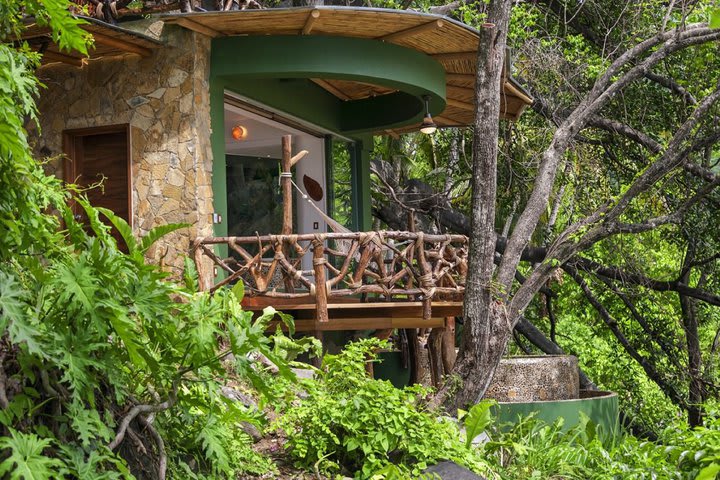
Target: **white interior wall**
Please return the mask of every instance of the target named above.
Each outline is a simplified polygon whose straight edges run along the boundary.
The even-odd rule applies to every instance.
[[[311,199],[303,199],[302,195],[296,191],[293,208],[296,215],[296,234],[321,233],[326,231],[326,223],[318,212],[308,202],[313,202],[321,211],[326,212],[326,198],[327,194],[324,139],[231,105],[226,104],[225,109],[225,147],[226,154],[243,155],[280,159],[282,154],[281,137],[287,134],[292,135],[292,155],[306,149],[309,153],[295,165],[293,179],[300,189],[304,193],[303,177],[307,175],[316,181],[323,189],[323,198],[316,202]],[[247,130],[247,138],[242,141],[232,140],[231,131],[234,125],[243,125]],[[312,258],[307,254],[302,263],[302,269],[307,270],[312,269]]]

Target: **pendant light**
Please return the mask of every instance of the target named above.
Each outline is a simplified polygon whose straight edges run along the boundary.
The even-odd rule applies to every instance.
[[[420,131],[425,134],[433,134],[437,129],[437,125],[433,121],[432,117],[429,111],[429,105],[430,95],[425,95],[421,98],[423,98],[425,106],[425,115],[422,123],[420,126]]]

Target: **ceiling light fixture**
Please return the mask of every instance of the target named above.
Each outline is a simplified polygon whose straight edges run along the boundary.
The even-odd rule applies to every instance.
[[[241,141],[245,139],[246,138],[248,133],[247,128],[241,125],[237,125],[232,128],[231,133],[233,139],[237,141]]]
[[[422,122],[420,126],[420,131],[425,134],[433,134],[437,129],[437,125],[433,121],[432,117],[429,111],[429,105],[430,95],[425,95],[421,98],[423,98],[425,106],[425,115]]]

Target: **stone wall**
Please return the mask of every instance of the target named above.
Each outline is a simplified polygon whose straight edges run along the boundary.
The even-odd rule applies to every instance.
[[[132,184],[132,224],[135,232],[143,236],[153,227],[173,222],[187,222],[192,226],[166,237],[147,255],[177,274],[181,269],[184,255],[189,253],[190,243],[195,237],[212,235],[212,157],[210,141],[209,66],[210,42],[206,37],[157,22],[149,29],[161,34],[165,44],[146,59],[133,55],[93,61],[81,68],[60,64],[43,67],[37,73],[46,86],[38,102],[41,132],[33,131],[36,153],[44,157],[62,154],[62,130],[121,124],[130,124]],[[50,166],[58,176],[62,176],[62,162],[58,159]]]

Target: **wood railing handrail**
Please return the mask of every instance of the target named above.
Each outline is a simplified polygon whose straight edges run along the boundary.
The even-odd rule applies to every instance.
[[[325,240],[347,240],[360,239],[363,235],[376,234],[380,237],[388,239],[399,240],[417,240],[421,235],[426,242],[438,242],[442,241],[461,242],[467,242],[467,236],[456,234],[429,234],[420,232],[398,231],[374,231],[370,232],[361,232],[339,233],[332,232],[315,234],[291,234],[287,235],[277,234],[271,234],[252,236],[202,237],[197,240],[200,244],[211,245],[227,243],[245,243],[270,242],[287,238],[292,238],[298,241],[311,241],[317,238]]]
[[[202,263],[208,259],[217,267],[227,272],[228,276],[211,287],[211,291],[241,279],[246,285],[246,295],[276,298],[297,298],[310,296],[315,299],[318,322],[329,322],[327,307],[330,298],[357,295],[378,294],[387,300],[399,298],[423,302],[423,318],[430,319],[433,298],[453,298],[463,294],[467,263],[468,238],[462,235],[399,231],[358,232],[214,237],[197,238],[193,244],[195,262],[199,273],[204,271]],[[225,244],[236,257],[221,258],[214,250],[213,246]],[[257,253],[253,254],[249,246],[257,247]],[[306,270],[302,268],[303,258],[309,258],[305,262]],[[336,242],[334,247],[327,245],[328,241]],[[201,284],[206,283],[201,273]]]

